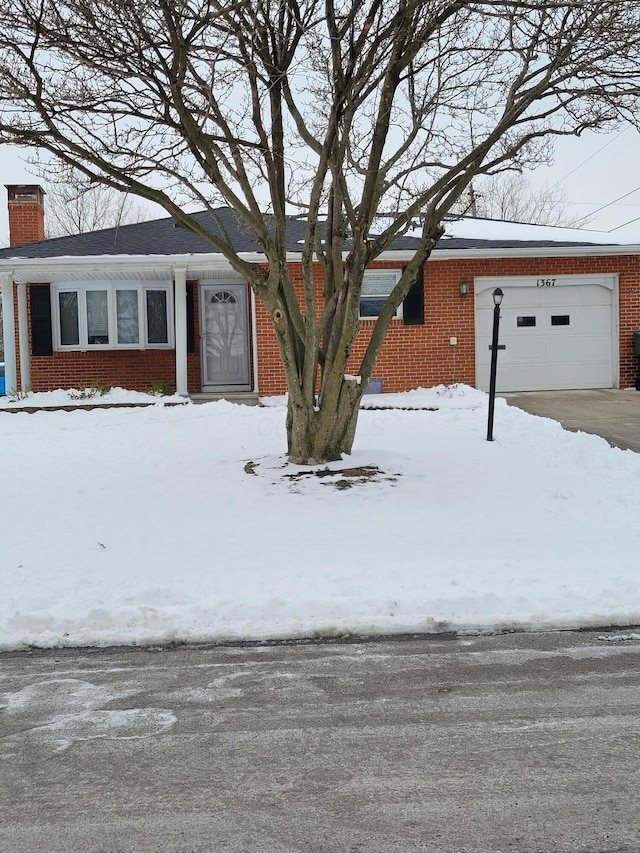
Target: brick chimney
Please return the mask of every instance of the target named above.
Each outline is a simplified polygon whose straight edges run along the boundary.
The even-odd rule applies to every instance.
[[[10,247],[18,246],[28,243],[40,241],[45,239],[44,222],[44,198],[45,192],[40,185],[5,185],[8,192],[8,208]]]

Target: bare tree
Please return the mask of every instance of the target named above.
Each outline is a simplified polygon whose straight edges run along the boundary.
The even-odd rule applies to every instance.
[[[137,197],[101,183],[91,183],[73,174],[62,174],[57,182],[49,184],[47,188],[47,237],[55,237],[78,234],[106,228],[112,228],[143,221],[152,217]]]
[[[573,216],[569,213],[565,194],[561,188],[544,186],[534,187],[526,177],[518,173],[510,172],[484,177],[470,185],[466,196],[461,199],[454,211],[462,215],[467,215],[541,225],[577,227],[579,222],[585,225],[585,218],[578,216]]]
[[[442,233],[441,223],[477,176],[509,167],[521,169],[544,160],[551,138],[634,119],[640,85],[640,6],[627,0],[228,0],[6,0],[0,9],[0,141],[41,148],[92,179],[160,204],[182,226],[201,236],[246,278],[272,318],[289,392],[287,426],[290,458],[298,463],[335,459],[352,447],[360,400],[392,318]],[[380,311],[363,358],[348,370],[348,361],[359,325],[359,306],[364,269],[418,222],[419,246]],[[196,202],[212,211],[226,204],[263,247],[266,265],[251,264],[236,252],[223,231],[216,234],[189,218],[185,205]],[[303,289],[300,297],[286,263],[287,213],[294,209],[306,215],[306,238],[301,248]]]

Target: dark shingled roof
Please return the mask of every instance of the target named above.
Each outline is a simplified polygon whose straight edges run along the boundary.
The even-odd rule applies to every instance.
[[[25,258],[85,257],[107,255],[172,255],[213,253],[214,249],[208,242],[179,226],[169,217],[71,236],[55,238],[0,250],[0,259]],[[232,208],[220,208],[215,211],[216,219],[206,211],[191,214],[192,218],[216,234],[220,234],[220,226],[225,230],[237,251],[254,253],[262,251],[252,234],[238,222]],[[589,242],[502,240],[458,238],[445,236],[438,245],[441,250],[535,248],[597,245]],[[305,226],[304,220],[292,218],[289,222],[287,245],[289,253],[301,252]],[[417,248],[418,240],[409,236],[398,239],[393,245],[392,250],[407,251]]]

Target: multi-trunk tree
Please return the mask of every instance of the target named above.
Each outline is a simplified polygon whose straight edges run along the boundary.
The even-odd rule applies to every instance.
[[[474,177],[538,163],[546,157],[553,138],[634,118],[640,84],[640,6],[627,0],[478,0],[20,0],[5,0],[0,11],[0,142],[36,147],[86,178],[160,204],[182,226],[200,235],[245,277],[272,317],[289,393],[287,425],[290,459],[303,463],[335,459],[352,448],[360,401],[391,320],[441,235],[443,218],[466,193]],[[358,326],[363,271],[409,229],[419,239],[415,254],[381,309],[364,355],[356,366],[348,363]],[[202,208],[230,207],[263,248],[265,265],[251,264],[237,254],[221,232],[215,235],[187,215],[195,202]],[[289,214],[306,217],[305,239],[301,247],[303,288],[300,296],[287,267],[286,233]]]

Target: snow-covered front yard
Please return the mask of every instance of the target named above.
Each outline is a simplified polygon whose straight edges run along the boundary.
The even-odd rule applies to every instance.
[[[236,406],[226,402],[168,407],[0,414],[1,497],[0,502],[0,647],[77,645],[310,636],[316,634],[415,632],[459,629],[627,624],[640,623],[640,454],[610,448],[603,439],[564,431],[556,422],[531,416],[497,400],[494,443],[486,442],[487,395],[461,386],[365,398],[367,404],[439,409],[362,411],[354,455],[330,468],[379,467],[377,476],[289,476],[302,471],[284,462],[284,400],[271,399],[264,408]],[[37,395],[36,405],[61,404],[60,391],[57,398]],[[123,399],[118,391],[101,401]]]

